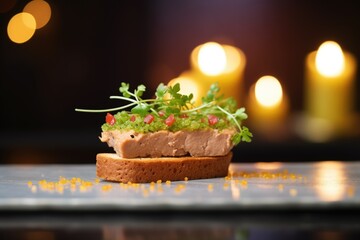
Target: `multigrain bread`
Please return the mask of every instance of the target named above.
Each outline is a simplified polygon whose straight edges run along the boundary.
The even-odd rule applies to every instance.
[[[138,183],[144,183],[155,182],[159,180],[166,181],[168,180],[173,181],[184,180],[185,178],[192,179],[223,177],[227,175],[230,162],[232,158],[232,152],[231,152],[225,156],[207,157],[172,157],[150,158],[122,158],[114,153],[98,153],[96,159],[96,169],[98,177],[106,180],[127,183],[127,182]]]

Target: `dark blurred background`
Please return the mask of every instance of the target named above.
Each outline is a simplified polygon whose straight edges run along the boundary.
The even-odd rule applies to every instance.
[[[106,108],[118,106],[121,102],[109,99],[109,95],[117,95],[120,82],[129,82],[133,86],[142,83],[148,86],[148,98],[160,82],[166,83],[190,67],[189,56],[195,47],[205,42],[214,41],[238,47],[245,53],[247,60],[244,76],[244,86],[246,90],[262,75],[274,75],[280,79],[291,103],[291,116],[304,110],[304,68],[305,58],[308,53],[317,49],[322,42],[329,40],[337,41],[345,51],[349,51],[360,61],[360,9],[355,1],[297,1],[273,0],[194,0],[117,1],[113,0],[47,1],[51,7],[51,18],[47,25],[37,30],[30,40],[22,44],[12,43],[7,34],[7,25],[12,16],[22,11],[29,0],[6,0],[12,6],[0,9],[0,163],[95,163],[95,153],[112,151],[98,139],[105,114],[75,112],[74,108]],[[234,161],[301,161],[324,160],[360,160],[360,134],[332,139],[321,143],[308,141],[296,135],[290,128],[286,138],[274,141],[270,138],[263,139],[254,133],[253,143],[242,143],[234,149],[235,156]],[[356,80],[356,113],[360,107],[360,85],[358,74]],[[358,132],[359,124],[354,124],[354,132]]]

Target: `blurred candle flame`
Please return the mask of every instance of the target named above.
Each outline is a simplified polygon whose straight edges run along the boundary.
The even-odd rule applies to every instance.
[[[209,42],[204,44],[200,47],[197,60],[200,71],[209,76],[215,76],[220,74],[223,73],[224,69],[225,69],[227,64],[226,55],[224,48],[219,44],[214,42]]]
[[[193,94],[193,100],[191,100],[195,103],[199,101],[200,100],[199,95],[199,87],[197,83],[191,77],[185,76],[180,76],[176,78],[175,78],[170,81],[169,80],[168,86],[173,86],[178,83],[179,83],[181,88],[180,91],[181,94],[186,95]]]
[[[340,75],[344,70],[345,63],[344,56],[344,55],[340,46],[340,45],[333,41],[327,41],[320,45],[320,46],[317,52],[315,60],[316,67],[320,74],[321,74],[328,77],[336,77]]]
[[[226,74],[234,72],[238,69],[242,68],[241,67],[242,62],[246,60],[244,59],[242,59],[241,54],[235,47],[228,45],[222,45],[223,48],[226,56],[226,65],[224,69],[224,73]]]
[[[282,100],[283,92],[282,93],[282,88],[280,83],[275,77],[269,76],[263,76],[256,82],[255,87],[255,95],[256,99],[259,103],[260,104],[265,107],[273,107],[279,105]]]
[[[216,42],[207,42],[195,47],[192,51],[190,57],[191,65],[192,69],[190,71],[194,81],[198,82],[200,87],[199,96],[205,96],[212,83],[218,83],[220,90],[220,94],[226,98],[231,97],[235,99],[238,107],[242,106],[244,98],[243,87],[243,78],[246,61],[245,54],[237,47],[225,44],[221,44]]]

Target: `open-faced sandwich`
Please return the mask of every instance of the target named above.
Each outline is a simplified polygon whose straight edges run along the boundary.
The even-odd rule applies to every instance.
[[[241,125],[242,121],[248,118],[244,108],[238,108],[235,99],[219,96],[219,88],[217,84],[213,84],[199,106],[194,106],[192,101],[193,95],[184,95],[180,93],[180,85],[168,86],[161,84],[157,87],[154,99],[141,99],[145,90],[145,85],[138,86],[134,91],[130,91],[130,85],[122,82],[120,89],[121,96],[110,96],[111,99],[125,100],[129,103],[117,108],[98,110],[76,109],[76,111],[91,112],[107,112],[100,139],[114,149],[116,153],[98,153],[96,159],[96,166],[97,176],[106,180],[124,182],[145,182],[192,179],[223,177],[228,174],[228,168],[232,158],[232,148],[242,141],[250,142],[252,135],[247,128]]]

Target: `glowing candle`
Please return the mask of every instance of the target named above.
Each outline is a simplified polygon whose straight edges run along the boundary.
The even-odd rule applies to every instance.
[[[350,53],[342,51],[341,47],[336,42],[330,41],[326,41],[320,46],[318,50],[310,53],[306,58],[305,81],[306,85],[305,100],[305,111],[307,116],[311,122],[320,123],[318,127],[313,127],[319,131],[313,132],[317,139],[321,135],[329,137],[344,133],[350,129],[354,107],[354,84],[356,69],[356,60]],[[320,131],[322,129],[325,131]]]
[[[215,42],[209,42],[196,47],[192,52],[191,57],[192,73],[191,73],[201,86],[200,95],[205,95],[211,84],[216,82],[219,83],[220,91],[226,97],[233,97],[237,102],[240,107],[243,96],[243,74],[246,62],[245,56],[241,50],[235,47],[228,45],[222,45]]]
[[[289,107],[288,99],[286,95],[283,91],[280,83],[275,77],[271,76],[263,76],[253,85],[251,86],[250,91],[248,98],[247,105],[247,109],[249,116],[249,122],[254,130],[258,132],[269,133],[277,131],[285,126]]]

